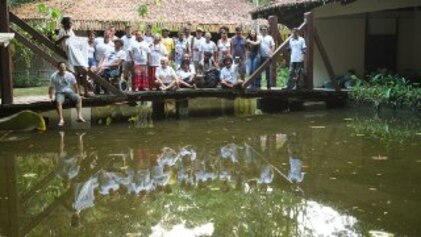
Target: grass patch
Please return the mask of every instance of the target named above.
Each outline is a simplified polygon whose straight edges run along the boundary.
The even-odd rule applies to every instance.
[[[48,95],[48,86],[42,86],[44,87],[39,87],[21,88],[17,88],[13,90],[13,93],[14,97],[21,96],[35,96],[44,95]]]

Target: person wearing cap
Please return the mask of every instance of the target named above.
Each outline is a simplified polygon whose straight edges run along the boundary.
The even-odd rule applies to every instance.
[[[191,45],[192,51],[192,61],[196,69],[198,68],[200,60],[201,60],[201,55],[200,50],[202,45],[205,41],[205,38],[201,35],[203,35],[203,29],[199,27],[198,27],[196,31],[196,35],[197,36],[193,37]]]
[[[120,68],[123,64],[126,58],[126,53],[123,48],[124,44],[123,40],[119,39],[114,40],[114,50],[110,51],[107,52],[102,58],[96,71],[97,74],[104,75],[105,79],[109,79],[111,77],[118,76],[120,73]],[[98,87],[97,89],[97,93],[99,91]]]
[[[268,30],[267,26],[262,26],[261,28],[261,32],[260,49],[261,63],[263,63],[271,57],[273,53],[275,48],[275,44],[273,38],[268,34]],[[267,89],[271,89],[273,79],[271,73],[271,68],[270,66],[266,68],[266,75]]]
[[[168,28],[163,28],[162,33],[162,43],[165,47],[167,51],[169,60],[172,61],[174,60],[174,52],[175,46],[174,39],[169,36],[170,30],[169,32]]]

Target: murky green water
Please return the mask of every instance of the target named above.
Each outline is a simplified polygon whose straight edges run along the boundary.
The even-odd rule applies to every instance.
[[[412,116],[398,117],[384,115],[377,117],[366,111],[329,110],[246,117],[227,116],[153,122],[143,116],[120,119],[118,123],[115,114],[109,118],[113,121],[93,119],[89,129],[82,130],[69,126],[61,132],[54,128],[43,134],[10,134],[1,141],[0,235],[59,236],[294,236],[391,236],[420,236],[421,196],[421,119]]]

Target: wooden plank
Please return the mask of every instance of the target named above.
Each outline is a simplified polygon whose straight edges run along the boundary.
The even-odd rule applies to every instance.
[[[2,104],[13,104],[13,84],[11,72],[11,62],[10,51],[9,47],[4,47],[0,46],[0,67],[1,73],[0,71],[1,81],[1,92]],[[9,20],[8,7],[7,0],[0,0],[0,32],[4,33],[9,32]]]
[[[63,49],[62,49],[49,39],[39,32],[37,31],[25,22],[11,12],[10,13],[10,21],[17,25],[18,26],[31,35],[34,39],[38,41],[58,55],[64,59],[67,59],[67,56]]]
[[[312,12],[307,12],[304,16],[306,24],[305,31],[305,39],[307,47],[305,57],[306,76],[305,81],[305,88],[309,89],[313,89],[314,85],[314,72],[313,74],[314,58],[314,16]]]
[[[278,48],[277,48],[271,57],[270,57],[264,62],[262,64],[249,78],[249,79],[244,82],[242,87],[245,88],[247,88],[253,81],[257,79],[260,74],[269,66],[273,58],[279,55],[287,46],[291,37],[290,35]],[[300,30],[304,28],[305,26],[305,21],[299,28]]]
[[[330,79],[335,90],[336,91],[340,91],[339,85],[338,84],[336,80],[336,75],[334,72],[333,68],[326,51],[322,43],[318,33],[317,28],[314,28],[314,39],[315,43],[319,49],[320,54],[328,72],[329,76]]]
[[[55,67],[56,67],[59,61],[45,52],[45,51],[27,39],[19,33],[12,29],[10,30],[15,33],[16,39],[23,43],[23,44],[29,48],[36,54],[40,56]],[[107,81],[94,73],[90,71],[86,71],[90,78],[91,78],[113,94],[120,95],[124,95],[124,93]],[[69,70],[70,72],[74,73],[73,71]]]

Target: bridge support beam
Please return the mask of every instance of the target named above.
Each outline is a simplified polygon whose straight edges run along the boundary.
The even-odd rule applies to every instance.
[[[176,104],[176,110],[177,118],[180,119],[185,119],[189,118],[189,110],[188,105],[189,103],[188,99],[182,99],[184,100],[177,101]]]
[[[262,98],[257,100],[257,106],[262,112],[266,113],[270,113],[283,112],[288,110],[288,101],[287,99],[269,98]]]
[[[161,120],[165,119],[165,100],[155,100],[153,101],[152,102],[152,119],[155,120]]]
[[[2,104],[13,104],[13,84],[11,72],[11,59],[9,47],[4,47],[0,46],[0,66],[1,88],[1,94]],[[0,0],[0,32],[4,33],[9,32],[9,16],[8,5],[7,0]]]

